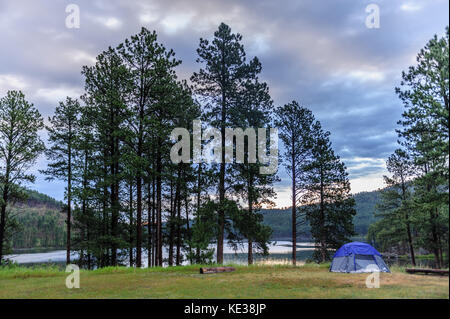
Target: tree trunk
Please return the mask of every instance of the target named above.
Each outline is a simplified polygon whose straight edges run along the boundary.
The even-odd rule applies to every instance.
[[[430,211],[430,218],[432,227],[431,231],[433,247],[433,252],[435,259],[435,267],[439,269],[442,267],[439,252],[439,244],[438,233],[436,227],[435,220],[435,216],[432,208]]]
[[[296,169],[295,160],[294,147],[295,141],[292,141],[292,152],[293,152],[291,161],[292,173],[291,171],[292,177],[292,260],[293,266],[296,266],[296,258],[297,232],[296,225],[297,227],[296,212],[296,203],[297,205],[296,198]]]
[[[219,223],[217,247],[217,263],[222,265],[223,261],[223,247],[224,233],[225,213],[223,209],[224,200],[225,198],[224,183],[225,167],[225,163],[221,163],[220,165],[219,198],[220,209],[218,211],[218,221]]]
[[[198,164],[197,189],[197,212],[198,212],[201,206],[201,181],[202,167],[202,163],[200,163]],[[197,245],[196,250],[197,262],[199,262],[198,257],[199,259],[200,253],[200,249]]]
[[[67,232],[66,253],[66,265],[70,264],[71,262],[70,258],[71,244],[71,185],[72,177],[71,156],[71,148],[70,143],[69,141],[68,154],[68,173],[67,194]]]
[[[251,170],[250,163],[248,166],[248,171],[249,169],[250,173],[247,192],[248,194],[248,204],[249,216],[252,216],[253,210],[253,198],[252,194],[253,190],[253,176]],[[248,265],[252,265],[253,263],[253,240],[251,232],[248,237]]]
[[[153,210],[153,205],[152,201],[153,193],[150,197],[151,191],[151,186],[150,181],[149,179],[147,186],[147,192],[148,196],[147,201],[147,267],[151,267],[152,261],[152,233],[153,225],[151,219],[152,214]]]
[[[187,237],[189,241],[191,240],[190,231],[189,219],[188,198],[187,193],[185,196],[185,204],[186,222],[186,227]],[[190,260],[189,260],[192,265],[192,248],[190,242],[189,244],[188,250],[189,249]]]
[[[111,243],[111,264],[114,266],[118,265],[117,264],[117,249],[116,245],[115,240],[117,236],[117,218],[115,198],[115,186],[114,182],[110,185],[111,193],[110,191],[111,209],[111,236],[113,239]],[[112,169],[112,173],[111,171],[112,176],[114,176],[114,169]]]
[[[410,227],[410,223],[408,221],[407,223],[407,229],[408,243],[411,257],[411,261],[413,266],[416,266],[415,256],[414,249],[412,241],[412,236]]]
[[[102,235],[107,237],[108,233],[108,220],[107,211],[106,207],[107,207],[106,201],[107,195],[107,188],[105,185],[103,188],[102,209]],[[108,251],[105,248],[103,244],[101,244],[101,262],[100,260],[101,267],[104,267],[109,265]],[[104,166],[103,169],[103,183],[105,179],[107,175],[107,170]],[[106,158],[106,156],[104,153],[104,158]]]
[[[3,202],[1,206],[0,225],[0,265],[2,264],[3,252],[3,247],[4,237],[6,225],[6,209],[8,198],[8,186],[9,182],[7,178],[3,187]]]
[[[439,249],[438,247],[439,252],[440,262],[441,267],[445,266],[444,265],[443,252],[442,247],[441,238],[438,233],[438,241],[439,247],[438,245]]]
[[[160,141],[158,144],[157,157],[157,173],[156,182],[157,204],[157,245],[158,243],[157,252],[157,259],[156,263],[158,266],[162,266],[162,255],[163,257],[162,251],[163,247],[162,238],[162,184],[161,175],[162,167],[160,149],[161,145]]]
[[[252,265],[253,263],[253,243],[252,239],[248,239],[248,265]]]
[[[129,220],[130,224],[129,231],[130,232],[129,237],[129,261],[130,267],[132,267],[134,262],[133,257],[134,242],[133,237],[133,186],[132,181],[130,181],[129,190]]]
[[[151,220],[152,226],[152,235],[151,233],[152,240],[152,244],[151,251],[152,255],[151,262],[151,266],[155,266],[155,261],[156,241],[156,232],[155,225],[156,221],[155,216],[156,212],[155,195],[155,177],[153,174],[152,179],[152,216]]]
[[[175,203],[176,205],[177,216],[176,217],[176,231],[177,235],[176,254],[176,264],[178,267],[181,263],[181,194],[180,175],[182,176],[185,175],[181,173],[181,165],[183,164],[178,164],[180,167],[178,175],[178,196]]]
[[[225,213],[223,208],[225,197],[225,132],[226,112],[225,95],[223,92],[222,96],[221,129],[221,161],[220,165],[219,188],[219,196],[220,208],[218,212],[219,231],[218,235],[217,250],[217,263],[222,265],[223,261],[223,245],[224,235]]]
[[[170,186],[170,215],[169,224],[169,247],[168,262],[169,266],[173,266],[173,257],[174,227],[175,211],[174,213],[175,207],[173,197],[173,181],[171,181]],[[175,203],[178,199],[178,194],[179,190],[178,187],[178,183],[176,186],[175,199]]]
[[[136,180],[137,201],[136,232],[136,267],[141,267],[142,265],[142,180],[139,173],[138,172],[138,176]]]
[[[324,181],[323,170],[321,166],[320,171],[320,204],[321,228],[320,233],[321,238],[320,249],[322,258],[322,262],[326,262],[326,253],[327,255],[326,246],[326,240],[324,230],[325,219],[324,202],[324,184],[323,179]]]
[[[222,89],[221,96],[222,94],[221,105],[221,161],[220,165],[219,188],[219,199],[221,207],[218,212],[218,217],[219,227],[217,247],[217,263],[222,265],[223,261],[223,245],[224,235],[225,213],[223,209],[223,206],[225,198],[225,138],[226,116],[226,93],[225,95],[226,81],[225,75],[226,67],[225,54],[224,49],[222,49],[221,62],[221,75]]]
[[[86,219],[87,213],[87,206],[86,193],[88,180],[87,180],[88,158],[88,153],[85,149],[84,153],[83,168],[83,188],[82,209],[82,214]],[[86,224],[86,228],[87,248],[87,267],[89,271],[91,268],[91,261],[90,240],[90,229],[89,218]]]
[[[412,239],[412,235],[409,218],[409,215],[407,211],[405,211],[405,215],[406,229],[407,233],[409,250],[410,252],[412,265],[414,266],[416,265],[415,258],[413,243]],[[405,202],[407,199],[406,186],[403,174],[401,174],[401,180],[402,194],[402,198]]]
[[[119,192],[118,185],[117,174],[118,176],[118,140],[113,133],[116,129],[116,114],[117,112],[113,106],[111,106],[110,114],[110,131],[111,129],[110,138],[110,162],[111,160],[110,169],[110,174],[112,179],[110,184],[111,216],[111,237],[113,238],[111,246],[111,264],[115,267],[117,264],[117,248],[118,250],[116,239],[118,235],[119,202],[119,198],[118,193]]]

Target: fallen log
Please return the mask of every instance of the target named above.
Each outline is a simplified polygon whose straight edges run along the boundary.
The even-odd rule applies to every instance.
[[[215,267],[211,268],[203,267],[201,268],[200,269],[200,274],[208,274],[215,273],[230,272],[235,271],[235,268],[233,267]]]
[[[437,269],[428,269],[412,268],[408,268],[404,270],[408,273],[419,273],[432,274],[447,275],[448,277],[449,273],[449,270]]]

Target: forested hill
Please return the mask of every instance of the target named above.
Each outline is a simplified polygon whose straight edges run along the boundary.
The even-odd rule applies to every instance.
[[[65,247],[65,214],[61,212],[62,203],[49,196],[33,190],[26,190],[27,195],[27,199],[22,202],[17,202],[8,208],[8,214],[17,228],[12,230],[11,241],[8,246],[14,248],[49,247]]]
[[[354,197],[356,204],[355,208],[357,213],[354,218],[355,231],[360,236],[365,236],[367,233],[369,225],[377,220],[374,215],[375,206],[380,199],[380,190],[375,191],[356,193]],[[273,229],[273,233],[272,237],[275,239],[286,239],[291,238],[292,234],[291,219],[291,208],[285,208],[283,209],[266,209],[262,210],[264,217],[264,223]],[[304,224],[298,226],[299,239],[309,239],[309,229],[308,225],[302,225]]]
[[[65,214],[61,213],[62,203],[47,195],[31,190],[27,190],[28,196],[27,200],[23,203],[16,204],[10,209],[21,228],[12,238],[12,247],[17,248],[40,247],[64,247],[65,243]],[[354,219],[355,229],[359,236],[366,236],[369,225],[375,221],[374,212],[376,203],[380,200],[380,191],[358,193],[354,195],[357,213]],[[289,207],[284,209],[278,209],[262,210],[264,217],[264,223],[273,229],[273,239],[291,238],[291,212]],[[299,238],[309,239],[309,229],[307,225],[300,225],[299,230]]]
[[[355,230],[358,234],[366,236],[369,226],[377,220],[374,215],[375,210],[375,206],[381,199],[381,190],[369,192],[363,192],[355,194],[354,197],[356,205],[355,208],[357,213],[354,219]]]
[[[27,198],[24,204],[28,205],[29,206],[46,206],[57,209],[61,208],[62,204],[62,202],[55,199],[47,195],[34,190],[30,190],[28,189],[26,190],[27,196]]]

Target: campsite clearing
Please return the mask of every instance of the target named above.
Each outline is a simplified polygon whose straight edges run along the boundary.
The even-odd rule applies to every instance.
[[[404,269],[391,267],[392,273],[380,273],[380,288],[367,288],[365,283],[368,274],[333,273],[328,271],[328,265],[307,264],[299,267],[285,266],[232,266],[236,268],[234,272],[203,275],[199,274],[199,265],[164,268],[139,269],[120,267],[115,268],[111,267],[92,271],[80,271],[80,289],[67,289],[65,283],[68,273],[55,269],[33,269],[21,267],[0,270],[0,298],[449,298],[449,277],[405,274]]]

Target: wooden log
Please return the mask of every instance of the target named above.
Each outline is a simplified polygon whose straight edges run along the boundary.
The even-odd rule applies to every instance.
[[[215,273],[230,272],[235,271],[235,268],[233,267],[215,267],[211,268],[203,267],[201,268],[200,269],[200,274],[208,274]]]
[[[449,275],[449,270],[437,269],[428,269],[412,268],[408,268],[404,270],[408,273],[421,273],[430,274]]]

